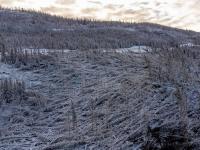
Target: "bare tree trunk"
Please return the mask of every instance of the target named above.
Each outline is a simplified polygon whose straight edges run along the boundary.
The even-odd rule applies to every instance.
[[[185,93],[184,92],[184,87],[180,85],[176,85],[176,91],[175,95],[177,99],[180,111],[180,125],[182,132],[183,135],[186,141],[184,142],[188,142],[188,122],[187,107],[187,98]]]

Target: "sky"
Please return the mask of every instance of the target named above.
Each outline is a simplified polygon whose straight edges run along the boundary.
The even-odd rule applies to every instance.
[[[92,18],[100,20],[114,20],[118,21],[121,20],[131,22],[129,21],[136,22],[148,22],[157,23],[173,27],[176,27],[184,29],[188,29],[198,31],[200,31],[200,0],[0,0],[0,5],[4,7],[17,7],[29,9],[33,9],[53,14],[60,15],[68,17],[83,18]]]

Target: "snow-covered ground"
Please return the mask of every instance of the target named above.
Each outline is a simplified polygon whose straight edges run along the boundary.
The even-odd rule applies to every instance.
[[[118,150],[123,149],[129,150],[136,149],[142,149],[141,145],[145,143],[144,139],[147,124],[153,128],[161,128],[164,135],[168,135],[172,129],[176,129],[179,122],[179,108],[174,95],[174,88],[167,84],[153,83],[148,78],[148,69],[142,64],[145,64],[143,58],[133,55],[134,59],[127,61],[130,58],[122,52],[118,53],[104,53],[101,55],[94,53],[96,60],[88,54],[87,58],[81,51],[71,51],[68,53],[59,54],[59,66],[53,65],[48,68],[36,68],[39,70],[23,71],[16,69],[9,65],[3,64],[0,65],[0,78],[9,78],[22,80],[29,84],[28,89],[30,87],[33,92],[37,91],[37,94],[44,96],[39,99],[32,97],[28,99],[28,106],[14,105],[5,105],[0,107],[0,149],[4,150],[11,149],[28,150],[32,148],[32,150],[44,150],[51,149],[55,150],[68,149],[86,150],[93,149],[114,149]],[[187,101],[194,104],[189,105],[191,130],[199,126],[198,108],[192,107],[198,105],[198,95],[193,92]],[[31,105],[39,102],[47,100],[46,105]]]
[[[197,45],[189,42],[189,43],[180,44],[180,47],[200,47],[200,45]]]
[[[65,53],[59,57],[62,64],[60,67],[53,66],[53,68],[44,69],[40,69],[36,75],[33,71],[22,71],[6,64],[0,64],[0,78],[11,78],[15,80],[22,80],[26,83],[27,87],[43,96],[42,101],[47,98],[47,105],[39,107],[35,106],[27,106],[23,107],[20,105],[8,105],[0,107],[0,134],[0,149],[12,149],[27,150],[31,148],[34,150],[40,150],[45,148],[50,149],[59,149],[58,147],[62,147],[61,149],[106,149],[103,143],[109,146],[109,143],[115,143],[111,135],[116,136],[116,145],[113,147],[118,147],[122,141],[126,140],[127,136],[118,136],[118,135],[123,135],[124,131],[123,129],[115,134],[110,131],[112,130],[107,131],[105,139],[99,140],[98,144],[94,141],[96,137],[100,137],[100,135],[92,135],[89,133],[93,133],[93,123],[91,119],[91,100],[94,95],[99,94],[97,98],[97,103],[94,110],[95,114],[108,115],[111,120],[110,122],[115,126],[113,129],[114,133],[119,124],[118,121],[127,117],[122,115],[124,110],[123,105],[113,99],[111,94],[116,90],[119,91],[119,81],[124,78],[128,71],[133,72],[137,70],[134,66],[124,71],[121,67],[120,62],[113,60],[110,56],[107,58],[108,55],[116,55],[113,53],[105,54],[105,58],[97,55],[100,59],[102,63],[106,60],[110,60],[113,65],[104,66],[94,63],[98,60],[89,59],[86,61],[79,58],[82,56],[81,51],[69,51],[70,58],[66,60],[67,53]],[[117,109],[112,115],[103,107],[98,104],[102,103],[104,106],[104,97],[108,97]],[[75,107],[75,112],[77,115],[77,125],[74,131],[73,126],[73,116],[71,112],[72,101]],[[105,119],[97,126],[100,132],[104,132],[106,129],[106,121]],[[30,105],[36,100],[36,104],[38,100],[34,97],[27,100],[31,101]],[[142,78],[142,74],[138,77],[134,77],[134,81],[135,79]],[[104,83],[97,82],[97,77],[103,82]],[[140,66],[140,62],[135,64]],[[116,99],[118,99],[117,92],[116,94]],[[117,120],[113,119],[114,116]]]
[[[151,47],[146,46],[142,46],[142,45],[140,46],[133,46],[129,48],[125,48],[113,49],[114,52],[121,53],[126,53],[130,52],[135,53],[143,53],[152,51]],[[23,48],[22,51],[25,52],[29,53],[30,54],[36,52],[36,53],[40,53],[46,55],[50,54],[48,53],[58,52],[69,53],[69,52],[74,50],[64,49],[47,49],[41,48],[37,49],[31,48]],[[110,50],[105,50],[104,48],[103,52],[110,52]]]
[[[35,53],[40,53],[46,55],[50,54],[48,53],[58,52],[62,52],[67,53],[71,51],[72,50],[66,49],[52,49],[38,48],[39,49],[31,48],[24,48],[21,50],[25,53],[26,51],[28,54]]]
[[[138,53],[143,53],[152,51],[151,47],[145,46],[133,46],[129,48],[124,48],[114,50],[119,53],[125,53],[129,52]]]
[[[52,31],[59,32],[59,31],[63,31],[64,29],[57,28],[53,28]]]
[[[32,71],[27,71],[25,72],[13,67],[13,66],[7,64],[1,63],[0,64],[0,80],[5,79],[9,79],[21,81],[25,81],[24,82],[26,85],[26,87],[30,87],[35,86],[41,84],[41,82],[39,81],[37,81],[37,79],[36,75],[31,72]]]

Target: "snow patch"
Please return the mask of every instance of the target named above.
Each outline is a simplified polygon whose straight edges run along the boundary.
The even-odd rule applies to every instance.
[[[41,84],[41,82],[37,81],[35,78],[33,73],[31,72],[26,71],[26,72],[21,71],[18,69],[11,66],[11,65],[0,63],[0,80],[6,79],[8,78],[14,80],[24,81],[27,87],[29,87]]]
[[[189,43],[180,44],[180,47],[200,47],[200,45],[196,45],[192,43],[189,42]]]
[[[115,51],[118,53],[126,53],[130,52],[137,53],[143,53],[152,51],[152,49],[150,47],[146,46],[132,46],[134,47],[126,48],[116,49]]]
[[[48,55],[49,53],[58,52],[62,52],[67,53],[71,51],[72,50],[66,49],[41,49],[29,48],[25,48],[21,50],[25,53],[27,52],[28,54],[35,53],[39,53],[44,55]]]
[[[57,28],[53,28],[52,31],[58,32],[59,31],[63,31],[64,29]]]

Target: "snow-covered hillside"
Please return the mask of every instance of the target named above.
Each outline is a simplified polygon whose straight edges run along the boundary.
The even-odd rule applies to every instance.
[[[131,47],[136,45],[153,46],[155,45],[160,46],[164,44],[167,45],[174,46],[190,42],[200,46],[199,38],[200,34],[196,32],[177,29],[159,25],[158,24],[142,23],[130,23],[102,21],[94,21],[82,19],[77,20],[75,19],[68,19],[60,17],[53,16],[46,14],[32,11],[18,10],[13,10],[0,8],[0,31],[3,36],[5,41],[9,43],[9,46],[41,48],[52,49],[84,49],[109,48],[124,48]]]
[[[45,67],[37,67],[24,70],[23,66],[17,69],[10,65],[1,63],[0,68],[0,79],[7,77],[16,80],[21,80],[25,82],[26,86],[27,99],[22,101],[15,100],[9,103],[1,102],[0,111],[0,149],[48,150],[79,149],[128,149],[144,149],[144,145],[148,146],[148,141],[157,140],[153,135],[157,134],[160,136],[162,144],[170,142],[169,137],[175,141],[176,145],[184,146],[182,131],[180,124],[182,120],[180,116],[180,104],[178,103],[177,87],[167,81],[163,83],[155,81],[152,81],[147,62],[143,55],[145,55],[155,62],[157,56],[150,53],[141,53],[129,51],[124,52],[120,49],[116,49],[119,53],[109,51],[95,50],[82,51],[80,50],[67,51],[67,53],[56,52],[50,55],[57,61]],[[194,84],[187,86],[187,109],[189,114],[188,119],[188,125],[191,143],[198,147],[199,137],[200,133],[198,129],[199,100],[199,85]],[[156,145],[150,142],[149,146],[160,147],[159,142],[155,141]],[[159,65],[163,64],[157,62],[154,66]],[[162,74],[163,70],[158,70]],[[178,68],[175,68],[178,73]]]
[[[94,21],[83,19],[67,19],[38,12],[22,10],[15,10],[0,8],[0,136],[0,150],[188,150],[192,149],[198,150],[200,146],[200,67],[200,33],[147,23],[130,23],[102,21]]]

